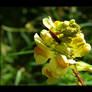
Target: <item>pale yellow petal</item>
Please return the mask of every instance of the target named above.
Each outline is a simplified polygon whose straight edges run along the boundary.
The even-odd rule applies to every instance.
[[[50,28],[54,27],[53,21],[52,20],[50,16],[48,17],[50,18],[45,18],[43,19],[43,23],[48,29],[52,29]]]
[[[49,32],[50,31],[44,30],[42,30],[40,34],[45,44],[49,46],[53,43],[54,43],[54,40]]]
[[[34,35],[34,39],[37,45],[41,48],[47,50],[49,50],[49,48],[44,44],[42,39],[41,39],[37,33]]]

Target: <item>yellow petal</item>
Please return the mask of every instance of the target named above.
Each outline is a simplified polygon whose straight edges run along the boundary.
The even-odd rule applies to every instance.
[[[47,50],[51,50],[45,45],[44,45],[43,41],[39,36],[37,33],[34,35],[34,39],[37,45],[41,48]]]
[[[46,64],[42,69],[42,74],[48,77],[49,78],[53,77],[50,70],[48,68],[48,64]]]
[[[42,64],[46,63],[49,58],[53,57],[54,53],[55,52],[42,48],[41,48],[38,46],[37,45],[34,49],[34,57],[36,61],[37,64]]]
[[[60,21],[55,21],[54,24],[55,26],[61,23]]]
[[[37,45],[34,49],[34,57],[36,61],[37,64],[42,64],[46,63],[48,59],[49,59],[51,54],[48,52],[51,52],[47,50],[46,52],[46,49],[43,49],[38,46]]]
[[[59,79],[61,78],[61,76],[67,73],[68,67],[64,68],[59,66],[55,58],[53,57],[48,64],[45,65],[42,69],[42,74],[48,77],[48,78],[52,78]],[[51,76],[50,77],[50,75],[51,75]]]
[[[43,40],[46,45],[50,46],[54,41],[50,33],[48,33],[50,32],[46,30],[42,30],[40,34]]]
[[[38,64],[43,64],[47,62],[48,58],[49,57],[46,57],[39,55],[35,53],[34,52],[34,57],[37,65]]]
[[[37,45],[34,49],[35,53],[42,56],[47,57],[48,55],[45,50],[44,50],[38,46]]]
[[[45,18],[43,19],[43,23],[48,29],[52,29],[50,28],[55,26],[54,25],[52,21],[51,17],[47,18]]]
[[[58,61],[58,65],[64,68],[68,66],[69,64],[69,62],[67,58],[65,57],[67,56],[61,55],[57,55],[56,58],[57,63]]]

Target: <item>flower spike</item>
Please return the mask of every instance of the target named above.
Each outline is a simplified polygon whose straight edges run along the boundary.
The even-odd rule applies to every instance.
[[[44,18],[43,21],[44,26],[48,28],[47,30],[43,29],[40,33],[40,37],[37,33],[34,35],[34,39],[35,41],[37,46],[34,49],[34,57],[36,61],[37,64],[44,64],[43,68],[42,69],[42,74],[46,76],[48,78],[47,82],[50,83],[50,82],[53,83],[58,82],[63,75],[67,74],[67,71],[70,69],[72,69],[75,74],[78,78],[78,83],[83,83],[82,79],[77,76],[78,73],[73,69],[76,69],[78,71],[87,71],[92,72],[92,65],[87,64],[82,61],[75,61],[76,57],[81,57],[88,53],[91,49],[91,48],[90,44],[86,43],[85,39],[84,38],[84,34],[81,32],[80,27],[75,21],[76,20],[72,19],[69,21],[55,21],[53,22],[50,16],[48,18]],[[47,62],[49,58],[50,60],[51,61]],[[82,80],[79,80],[80,79]]]

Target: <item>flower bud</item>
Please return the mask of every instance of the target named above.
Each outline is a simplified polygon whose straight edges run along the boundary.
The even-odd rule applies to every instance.
[[[64,23],[62,22],[58,23],[55,27],[55,30],[58,31],[62,32],[64,27],[62,24]]]
[[[70,23],[74,24],[72,23],[75,23],[75,21],[76,20],[72,19],[71,18]]]
[[[82,49],[81,54],[83,56],[91,50],[91,48],[90,44],[86,43]]]
[[[69,21],[64,21],[64,24],[63,25],[67,27],[68,25],[69,27]]]
[[[76,63],[76,67],[78,71],[87,71],[92,72],[92,65],[86,63],[81,61],[80,61]]]
[[[55,21],[54,24],[55,26],[61,23],[60,21]]]

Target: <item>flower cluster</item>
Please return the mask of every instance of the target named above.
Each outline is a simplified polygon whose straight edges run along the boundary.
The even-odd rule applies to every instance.
[[[76,69],[79,71],[87,71],[87,70],[92,72],[92,66],[81,61],[77,62],[74,59],[77,57],[81,57],[83,56],[91,50],[91,48],[90,44],[86,43],[85,38],[84,40],[84,35],[80,29],[80,26],[76,23],[74,19],[69,20],[71,21],[67,21],[61,22],[63,21],[57,21],[53,22],[51,18],[51,17],[47,18],[44,18],[43,20],[43,24],[48,28],[47,30],[43,29],[40,33],[40,37],[37,33],[34,35],[34,39],[35,41],[37,46],[34,49],[34,57],[36,61],[37,64],[44,64],[43,68],[42,69],[42,74],[48,77],[48,82],[55,82],[60,79],[62,75],[66,74],[69,68],[73,68],[72,65],[76,65]],[[46,62],[49,60],[49,63]]]

